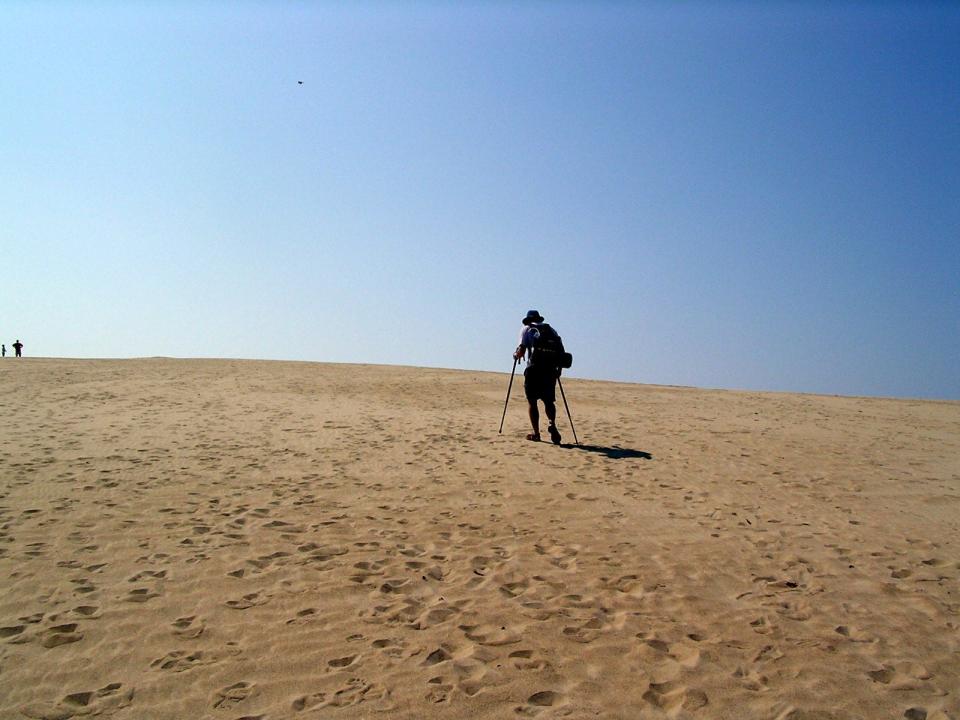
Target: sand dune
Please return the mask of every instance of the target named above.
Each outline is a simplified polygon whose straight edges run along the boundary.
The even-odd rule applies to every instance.
[[[471,718],[960,718],[960,403],[727,392],[565,380],[582,448],[529,443],[521,388],[517,383],[503,436],[497,435],[506,374],[303,363],[168,360],[90,361],[7,358],[0,366],[0,718]]]

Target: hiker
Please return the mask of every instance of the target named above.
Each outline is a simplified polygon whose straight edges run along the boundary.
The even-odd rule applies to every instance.
[[[21,352],[23,345],[18,338],[13,345],[15,352],[15,357],[22,357]]]
[[[513,355],[514,359],[518,361],[527,356],[527,366],[524,372],[524,390],[529,406],[529,415],[533,432],[525,436],[527,440],[540,441],[538,400],[543,402],[548,421],[548,432],[553,443],[559,445],[562,438],[556,426],[555,388],[561,371],[558,355],[563,353],[562,341],[554,329],[544,322],[544,318],[535,310],[529,310],[522,321],[524,327],[521,333],[520,343]]]
[[[0,348],[2,348],[2,357],[5,357],[6,355],[6,348],[5,344],[1,344],[3,345],[0,345]]]

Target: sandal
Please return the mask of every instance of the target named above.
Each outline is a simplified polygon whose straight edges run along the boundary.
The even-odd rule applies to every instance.
[[[561,442],[561,436],[558,430],[555,426],[552,425],[547,428],[549,433],[552,443],[558,446]]]
[[[526,435],[526,439],[530,441],[535,441],[540,442],[541,438],[539,434],[535,434],[531,433]]]

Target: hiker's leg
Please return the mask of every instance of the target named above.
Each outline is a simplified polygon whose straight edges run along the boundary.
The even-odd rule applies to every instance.
[[[539,435],[539,412],[537,403],[535,400],[528,403],[529,409],[529,415],[534,436],[535,435]]]
[[[550,426],[555,426],[556,414],[556,407],[555,402],[549,401],[544,401],[545,411]]]
[[[556,427],[556,407],[554,401],[544,401],[545,409],[549,422],[547,430],[550,436],[551,441],[556,445],[561,444],[563,438]]]

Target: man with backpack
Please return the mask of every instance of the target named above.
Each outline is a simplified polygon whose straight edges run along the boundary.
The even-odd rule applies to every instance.
[[[553,443],[560,444],[561,436],[556,426],[555,388],[560,375],[564,352],[562,341],[559,335],[536,310],[530,310],[522,321],[524,328],[521,334],[520,343],[513,356],[517,362],[527,355],[527,366],[524,372],[524,388],[529,407],[529,415],[533,431],[525,437],[532,441],[540,441],[538,400],[543,402],[548,421],[548,432]]]

